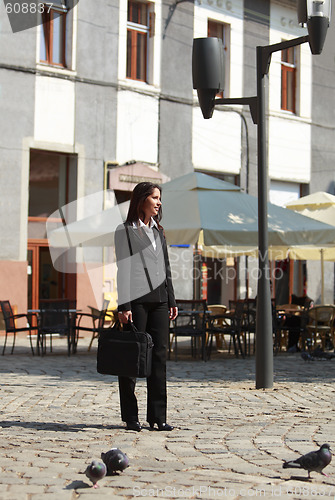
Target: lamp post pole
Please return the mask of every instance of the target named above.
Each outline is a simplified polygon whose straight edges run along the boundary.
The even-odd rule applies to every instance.
[[[256,320],[256,388],[272,388],[273,384],[273,336],[271,295],[270,284],[270,274],[268,252],[268,173],[266,119],[265,112],[265,93],[266,77],[268,73],[271,59],[271,54],[309,41],[309,36],[305,36],[268,46],[257,46],[257,133],[258,155],[258,257],[259,261]]]
[[[267,207],[268,197],[268,181],[266,127],[265,108],[265,75],[263,67],[263,47],[257,46],[257,112],[258,178],[257,182],[258,186],[258,261],[259,261],[256,318],[256,388],[271,388],[273,385],[273,356],[272,313],[269,275],[268,252],[268,211]]]

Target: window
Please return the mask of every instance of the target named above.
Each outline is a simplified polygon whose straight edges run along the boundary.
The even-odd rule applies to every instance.
[[[53,2],[51,9],[50,4],[44,4],[44,10],[42,14],[42,21],[40,47],[40,61],[52,65],[64,67],[66,66],[66,20],[67,10],[65,6],[61,4],[56,6]]]
[[[296,80],[297,76],[296,51],[296,47],[292,47],[282,51],[281,66],[281,109],[295,113],[296,111]]]
[[[209,19],[208,22],[208,37],[213,37],[221,39],[223,43],[225,54],[225,78],[224,87],[225,85],[224,91],[218,93],[216,97],[220,97],[227,96],[229,93],[228,85],[229,79],[228,71],[229,65],[229,36],[230,32],[229,25]]]
[[[224,45],[224,50],[227,50],[227,47],[225,37],[225,24],[211,20],[208,20],[208,37],[214,37],[218,38],[222,40]]]
[[[126,74],[127,78],[147,82],[147,60],[148,56],[147,52],[148,38],[151,31],[149,19],[152,20],[154,16],[149,16],[149,4],[130,0],[128,2],[127,42],[127,67]]]

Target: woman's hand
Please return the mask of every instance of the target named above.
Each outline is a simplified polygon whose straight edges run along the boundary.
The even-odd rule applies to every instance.
[[[174,320],[178,315],[178,308],[176,307],[171,307],[169,310],[169,316],[170,320]]]
[[[128,311],[122,311],[118,312],[118,317],[121,323],[125,324],[132,320],[132,311],[130,310],[126,310]]]

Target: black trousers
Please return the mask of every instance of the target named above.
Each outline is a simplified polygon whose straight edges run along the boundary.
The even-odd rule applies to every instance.
[[[167,303],[132,303],[132,308],[133,322],[139,331],[145,331],[151,335],[154,343],[152,361],[152,371],[151,376],[147,378],[147,421],[150,423],[166,423],[167,401],[166,376],[166,368],[167,346],[169,327],[169,312]],[[136,379],[127,377],[119,377],[119,388],[121,412],[121,419],[126,422],[139,420],[137,399],[135,393]]]

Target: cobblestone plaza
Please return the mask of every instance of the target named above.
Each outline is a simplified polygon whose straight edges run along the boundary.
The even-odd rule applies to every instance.
[[[117,378],[96,373],[96,346],[88,353],[88,338],[80,339],[78,353],[70,358],[66,354],[65,340],[55,340],[53,352],[44,357],[30,356],[27,340],[20,338],[13,354],[1,357],[0,442],[0,500],[21,500],[95,498],[253,498],[335,498],[334,464],[330,464],[325,471],[330,478],[313,472],[308,482],[306,470],[282,469],[282,460],[296,458],[326,442],[334,447],[335,372],[333,360],[306,362],[297,354],[278,354],[274,359],[275,381],[273,390],[255,390],[255,358],[237,359],[216,354],[207,363],[184,356],[168,362],[168,422],[176,426],[172,432],[151,431],[145,421],[145,380],[139,380],[137,386],[141,420],[144,426],[141,432],[126,431],[120,417]],[[106,477],[99,482],[100,487],[94,490],[83,472],[90,461],[114,446],[128,454],[130,465],[122,474]]]

